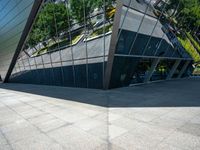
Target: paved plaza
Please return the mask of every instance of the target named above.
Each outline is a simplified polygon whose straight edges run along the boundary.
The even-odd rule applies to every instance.
[[[196,150],[200,149],[200,93],[199,89],[200,83],[200,78],[187,79],[162,82],[123,88],[106,91],[100,90],[59,87],[36,85],[14,84],[0,84],[0,150]]]

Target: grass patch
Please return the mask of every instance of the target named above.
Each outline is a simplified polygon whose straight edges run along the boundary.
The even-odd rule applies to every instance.
[[[192,43],[194,46],[198,51],[200,54],[200,44],[193,38],[191,34],[187,32],[188,33],[186,33],[189,39]]]
[[[49,47],[48,51],[53,51],[59,48],[60,47],[71,46],[71,44],[70,40],[65,39],[61,41],[54,44],[50,46]],[[72,37],[72,45],[76,44],[80,39],[82,35],[83,34],[76,36]]]
[[[32,55],[32,56],[36,56],[41,55],[47,53],[47,48],[42,48],[42,49],[35,51]]]
[[[195,75],[200,75],[200,64],[198,64],[194,70],[193,73]]]
[[[81,35],[76,36],[72,38],[72,45],[77,43],[80,39],[82,37],[82,33]]]
[[[178,38],[178,39],[181,43],[182,45],[191,56],[194,60],[195,62],[199,62],[200,60],[200,55],[199,54],[193,46],[191,46],[191,44],[188,38],[184,38],[186,39],[179,37]]]
[[[105,30],[105,32],[106,33],[110,31],[112,31],[112,26],[114,25],[111,24],[106,26],[105,25],[105,29],[104,30],[104,25],[103,27],[99,28],[94,31],[93,32],[89,37],[90,38],[98,36],[104,34],[104,31]]]
[[[71,44],[71,42],[69,40],[65,39],[56,43],[54,42],[53,44],[52,41],[50,45],[45,48],[40,49],[33,53],[32,55],[35,56],[41,55],[47,53],[47,52],[51,52],[55,51],[60,47],[70,46]],[[82,35],[83,34],[72,37],[72,45],[77,43],[79,41],[82,36]]]

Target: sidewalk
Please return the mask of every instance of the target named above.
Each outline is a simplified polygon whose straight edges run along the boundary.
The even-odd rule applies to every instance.
[[[166,150],[173,149],[182,150],[200,149],[200,95],[199,91],[200,79],[197,78],[174,81],[170,81],[150,84],[139,86],[116,89],[108,91],[89,89],[81,89],[62,87],[56,87],[36,85],[10,84],[0,84],[0,150],[85,150],[140,150]]]

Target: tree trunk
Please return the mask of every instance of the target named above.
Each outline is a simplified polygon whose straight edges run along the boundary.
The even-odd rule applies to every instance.
[[[25,51],[27,50],[23,50],[24,53],[29,57],[31,56],[29,55],[28,52]]]
[[[38,50],[34,45],[33,47],[35,50],[36,52]]]
[[[54,36],[53,38],[52,36],[52,39],[56,44],[57,42]]]

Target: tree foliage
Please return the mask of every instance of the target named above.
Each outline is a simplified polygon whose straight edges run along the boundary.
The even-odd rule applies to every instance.
[[[99,1],[97,0],[98,1],[94,0],[70,0],[71,13],[73,17],[73,19],[74,19],[81,25],[83,25],[86,18],[86,22],[89,18],[90,20],[90,15],[93,11],[96,6],[99,5]]]
[[[198,26],[200,25],[200,0],[170,0],[169,5],[166,7],[167,11],[172,10],[173,13],[171,14],[178,22],[178,26],[186,29],[186,30],[190,29],[189,30],[193,29]]]
[[[85,24],[85,22],[88,27],[92,26],[91,16],[94,11],[96,8],[104,10],[104,9],[107,10],[111,8],[113,2],[117,0],[69,0],[69,7],[66,7],[65,3],[61,3],[47,2],[45,3],[44,7],[39,14],[36,20],[32,30],[29,36],[29,38],[27,42],[28,46],[33,47],[39,43],[44,41],[50,39],[50,38],[55,40],[58,35],[64,31],[68,31],[69,28],[74,20],[80,24],[78,25],[83,25]],[[105,6],[104,4],[105,1]]]
[[[85,20],[84,21],[84,17],[86,18],[86,22],[90,22],[90,19],[91,15],[95,8],[100,8],[104,10],[104,1],[105,3],[105,10],[107,10],[112,4],[115,0],[104,0],[106,1],[102,0],[70,0],[71,12],[72,15],[77,22],[79,22],[80,25],[83,25]]]
[[[44,7],[39,14],[36,20],[32,30],[29,36],[28,43],[29,46],[32,47],[38,43],[48,39],[49,38],[53,38],[53,39],[58,36],[56,35],[63,31],[67,31],[69,27],[69,23],[72,22],[68,20],[69,11],[68,8],[66,8],[65,4],[61,3],[56,4],[54,3],[46,3]]]

